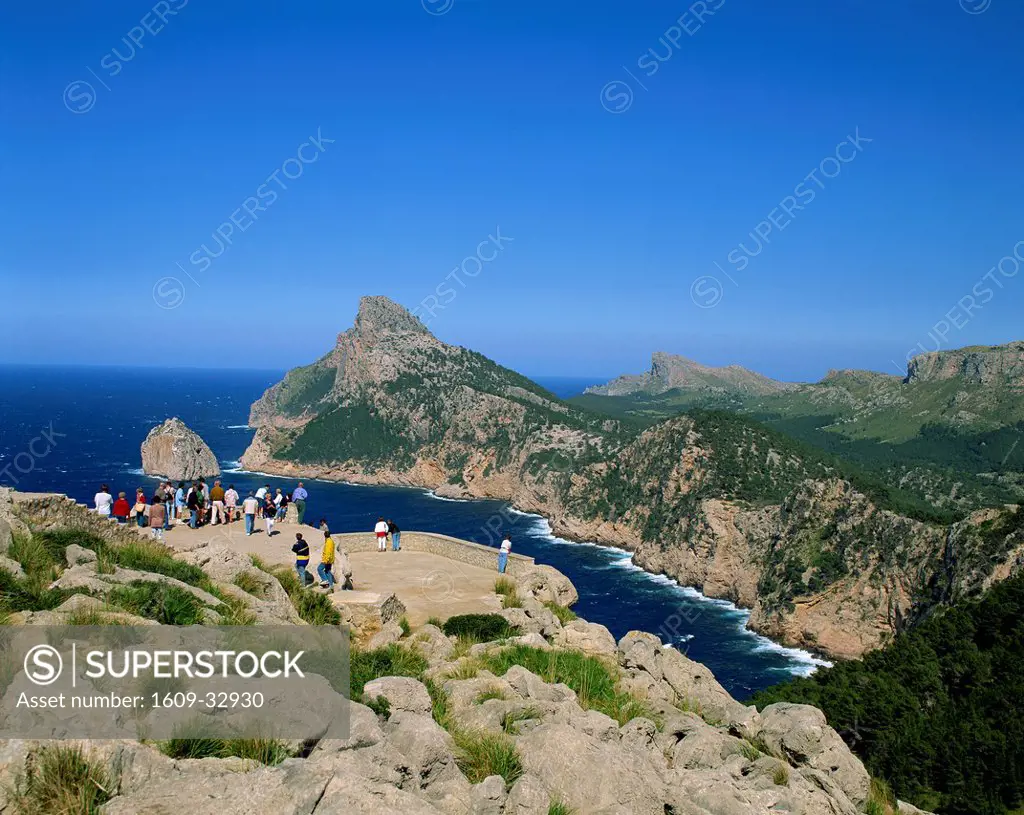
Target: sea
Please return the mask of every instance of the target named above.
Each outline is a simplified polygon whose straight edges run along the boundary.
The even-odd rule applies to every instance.
[[[131,496],[138,485],[150,490],[155,482],[141,472],[140,446],[150,428],[175,415],[202,436],[220,460],[224,479],[242,492],[266,483],[292,488],[294,481],[243,471],[238,461],[254,433],[247,425],[250,404],[283,375],[281,371],[31,366],[0,366],[0,484],[26,491],[56,491],[90,504],[101,483]],[[545,517],[516,511],[503,501],[442,499],[426,489],[366,486],[306,480],[310,496],[306,517],[327,517],[332,531],[369,533],[379,515],[393,518],[402,529],[438,532],[496,547],[502,532],[511,532],[515,551],[559,569],[571,579],[581,596],[574,610],[589,621],[605,624],[616,638],[633,629],[651,632],[711,669],[723,686],[738,699],[795,676],[808,675],[826,662],[805,651],[783,647],[746,629],[748,613],[725,601],[711,599],[662,575],[649,574],[635,565],[628,551],[589,543],[568,541],[554,535]],[[592,383],[578,378],[547,378],[538,381],[560,396],[570,396]],[[425,592],[444,588],[427,581]]]

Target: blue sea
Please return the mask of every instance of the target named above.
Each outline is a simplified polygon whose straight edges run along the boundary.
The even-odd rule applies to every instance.
[[[57,491],[89,504],[101,482],[130,495],[138,485],[150,489],[155,481],[141,474],[140,445],[150,429],[170,416],[178,416],[206,440],[221,462],[225,480],[234,483],[240,492],[264,483],[291,485],[292,481],[240,471],[238,461],[254,433],[246,424],[251,403],[283,374],[279,371],[0,366],[0,484],[28,491]],[[393,517],[403,529],[433,531],[496,546],[501,531],[511,531],[516,551],[558,568],[572,580],[581,595],[575,610],[586,619],[606,625],[617,638],[633,628],[652,632],[710,668],[722,684],[739,699],[794,675],[807,675],[821,662],[806,652],[781,647],[745,629],[748,614],[726,602],[707,599],[663,576],[651,575],[634,566],[627,551],[568,541],[553,536],[545,518],[513,511],[503,502],[488,500],[460,501],[439,498],[422,489],[360,486],[318,481],[306,483],[310,493],[308,516],[328,518],[332,529],[344,532],[369,531],[379,514]],[[592,384],[581,380],[545,378],[541,380],[549,389],[568,395]]]

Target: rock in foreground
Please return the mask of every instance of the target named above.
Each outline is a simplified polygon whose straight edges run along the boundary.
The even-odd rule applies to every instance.
[[[213,452],[200,436],[175,417],[152,429],[141,446],[141,453],[143,470],[146,474],[163,476],[175,481],[220,475],[219,465]]]

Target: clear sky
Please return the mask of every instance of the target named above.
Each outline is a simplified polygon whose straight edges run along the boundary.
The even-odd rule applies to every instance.
[[[317,358],[350,324],[361,294],[385,294],[422,314],[440,339],[470,347],[526,373],[603,377],[645,369],[654,349],[680,353],[710,364],[742,363],[783,379],[817,379],[830,367],[870,367],[894,372],[909,350],[1024,339],[1024,277],[1005,256],[1024,255],[1024,48],[1024,4],[1016,0],[915,0],[880,4],[857,0],[706,0],[697,3],[458,0],[124,2],[39,4],[16,0],[0,10],[0,150],[6,185],[0,231],[0,362],[290,367]]]

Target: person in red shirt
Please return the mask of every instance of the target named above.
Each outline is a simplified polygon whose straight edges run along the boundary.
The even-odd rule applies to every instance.
[[[124,492],[118,492],[118,499],[113,503],[112,514],[119,524],[123,524],[127,523],[129,514],[131,509],[131,506],[126,499]]]

